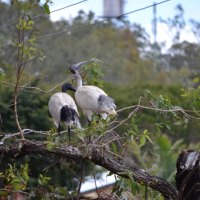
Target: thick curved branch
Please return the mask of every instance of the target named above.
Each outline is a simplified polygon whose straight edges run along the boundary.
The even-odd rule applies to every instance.
[[[177,192],[173,186],[163,179],[149,174],[144,170],[134,167],[125,165],[124,159],[111,153],[105,146],[103,148],[98,146],[96,142],[87,144],[83,143],[78,147],[70,146],[66,144],[61,145],[50,149],[47,147],[47,143],[43,142],[38,142],[27,140],[23,140],[17,145],[13,145],[8,148],[2,145],[0,147],[0,154],[6,157],[12,157],[16,158],[27,155],[32,154],[38,155],[36,154],[48,155],[48,154],[60,156],[71,159],[76,160],[81,160],[85,159],[90,160],[94,163],[105,168],[114,173],[126,178],[133,179],[137,182],[152,188],[153,189],[159,191],[166,199],[175,200],[177,199]]]

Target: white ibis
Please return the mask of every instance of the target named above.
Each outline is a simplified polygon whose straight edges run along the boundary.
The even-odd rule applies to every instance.
[[[81,109],[82,110],[84,115],[86,115],[89,122],[89,124],[92,120],[93,113],[101,114],[100,115],[104,118],[102,119],[106,119],[108,114],[115,115],[116,115],[116,111],[115,110],[116,106],[113,99],[106,94],[103,90],[95,86],[91,85],[82,85],[82,80],[81,76],[78,71],[81,65],[85,64],[92,61],[85,61],[73,65],[69,68],[74,75],[77,85],[76,91],[75,94],[75,99],[77,104]]]
[[[76,89],[72,87],[72,85],[68,83],[64,83],[62,87],[62,92],[60,92],[56,93],[51,96],[49,101],[48,104],[49,111],[53,119],[54,124],[58,130],[58,133],[60,130],[61,122],[64,122],[65,124],[68,128],[69,139],[70,141],[70,131],[72,126],[77,126],[75,127],[81,128],[77,107],[74,100],[69,94],[65,93],[68,90],[76,91]]]

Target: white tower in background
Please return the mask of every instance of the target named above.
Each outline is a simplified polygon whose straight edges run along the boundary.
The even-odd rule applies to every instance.
[[[123,14],[123,12],[124,0],[103,0],[103,2],[104,10],[103,8],[104,14],[103,12],[104,17],[111,18],[119,17],[119,16]]]

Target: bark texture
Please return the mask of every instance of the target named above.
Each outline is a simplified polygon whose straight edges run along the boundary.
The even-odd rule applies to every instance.
[[[178,200],[200,200],[200,152],[195,151],[191,150],[186,150],[188,151],[183,151],[179,156],[177,163],[176,183],[179,193],[178,196]]]
[[[123,158],[114,154],[105,146],[103,147],[99,145],[99,147],[95,141],[91,143],[83,143],[78,146],[80,147],[70,146],[67,144],[60,145],[53,148],[48,148],[48,144],[44,142],[25,140],[23,140],[18,143],[9,146],[0,145],[0,153],[2,157],[6,156],[7,157],[17,158],[32,154],[36,155],[41,154],[46,156],[50,155],[54,155],[75,160],[83,160],[85,159],[90,160],[94,163],[105,168],[113,173],[126,178],[133,179],[137,182],[143,185],[150,187],[155,190],[159,191],[166,199],[171,200],[177,200],[178,195],[176,189],[170,184],[165,180],[156,176],[153,176],[141,169],[131,166],[127,165]]]

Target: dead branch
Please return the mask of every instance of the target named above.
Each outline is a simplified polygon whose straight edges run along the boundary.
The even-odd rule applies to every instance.
[[[43,130],[38,131],[31,129],[23,129],[22,131],[24,136],[27,135],[33,134],[37,134],[45,136],[49,136],[51,134],[50,132],[52,131],[41,131]],[[16,132],[18,133],[6,133],[2,139],[0,140],[3,144],[5,140],[13,138],[18,138],[16,137],[20,136],[20,132]],[[67,130],[63,130],[65,131],[61,131],[60,134],[61,134],[67,133]]]
[[[62,85],[67,81],[66,80],[62,81],[63,82],[57,84],[57,85],[52,88],[48,90],[44,90],[38,87],[34,87],[28,86],[27,85],[31,83],[28,83],[22,86],[18,86],[18,88],[26,90],[25,89],[32,91],[30,92],[36,91],[40,92],[44,94],[45,94],[49,93],[53,91]],[[4,81],[0,81],[4,84],[12,87],[15,87],[15,85]]]

